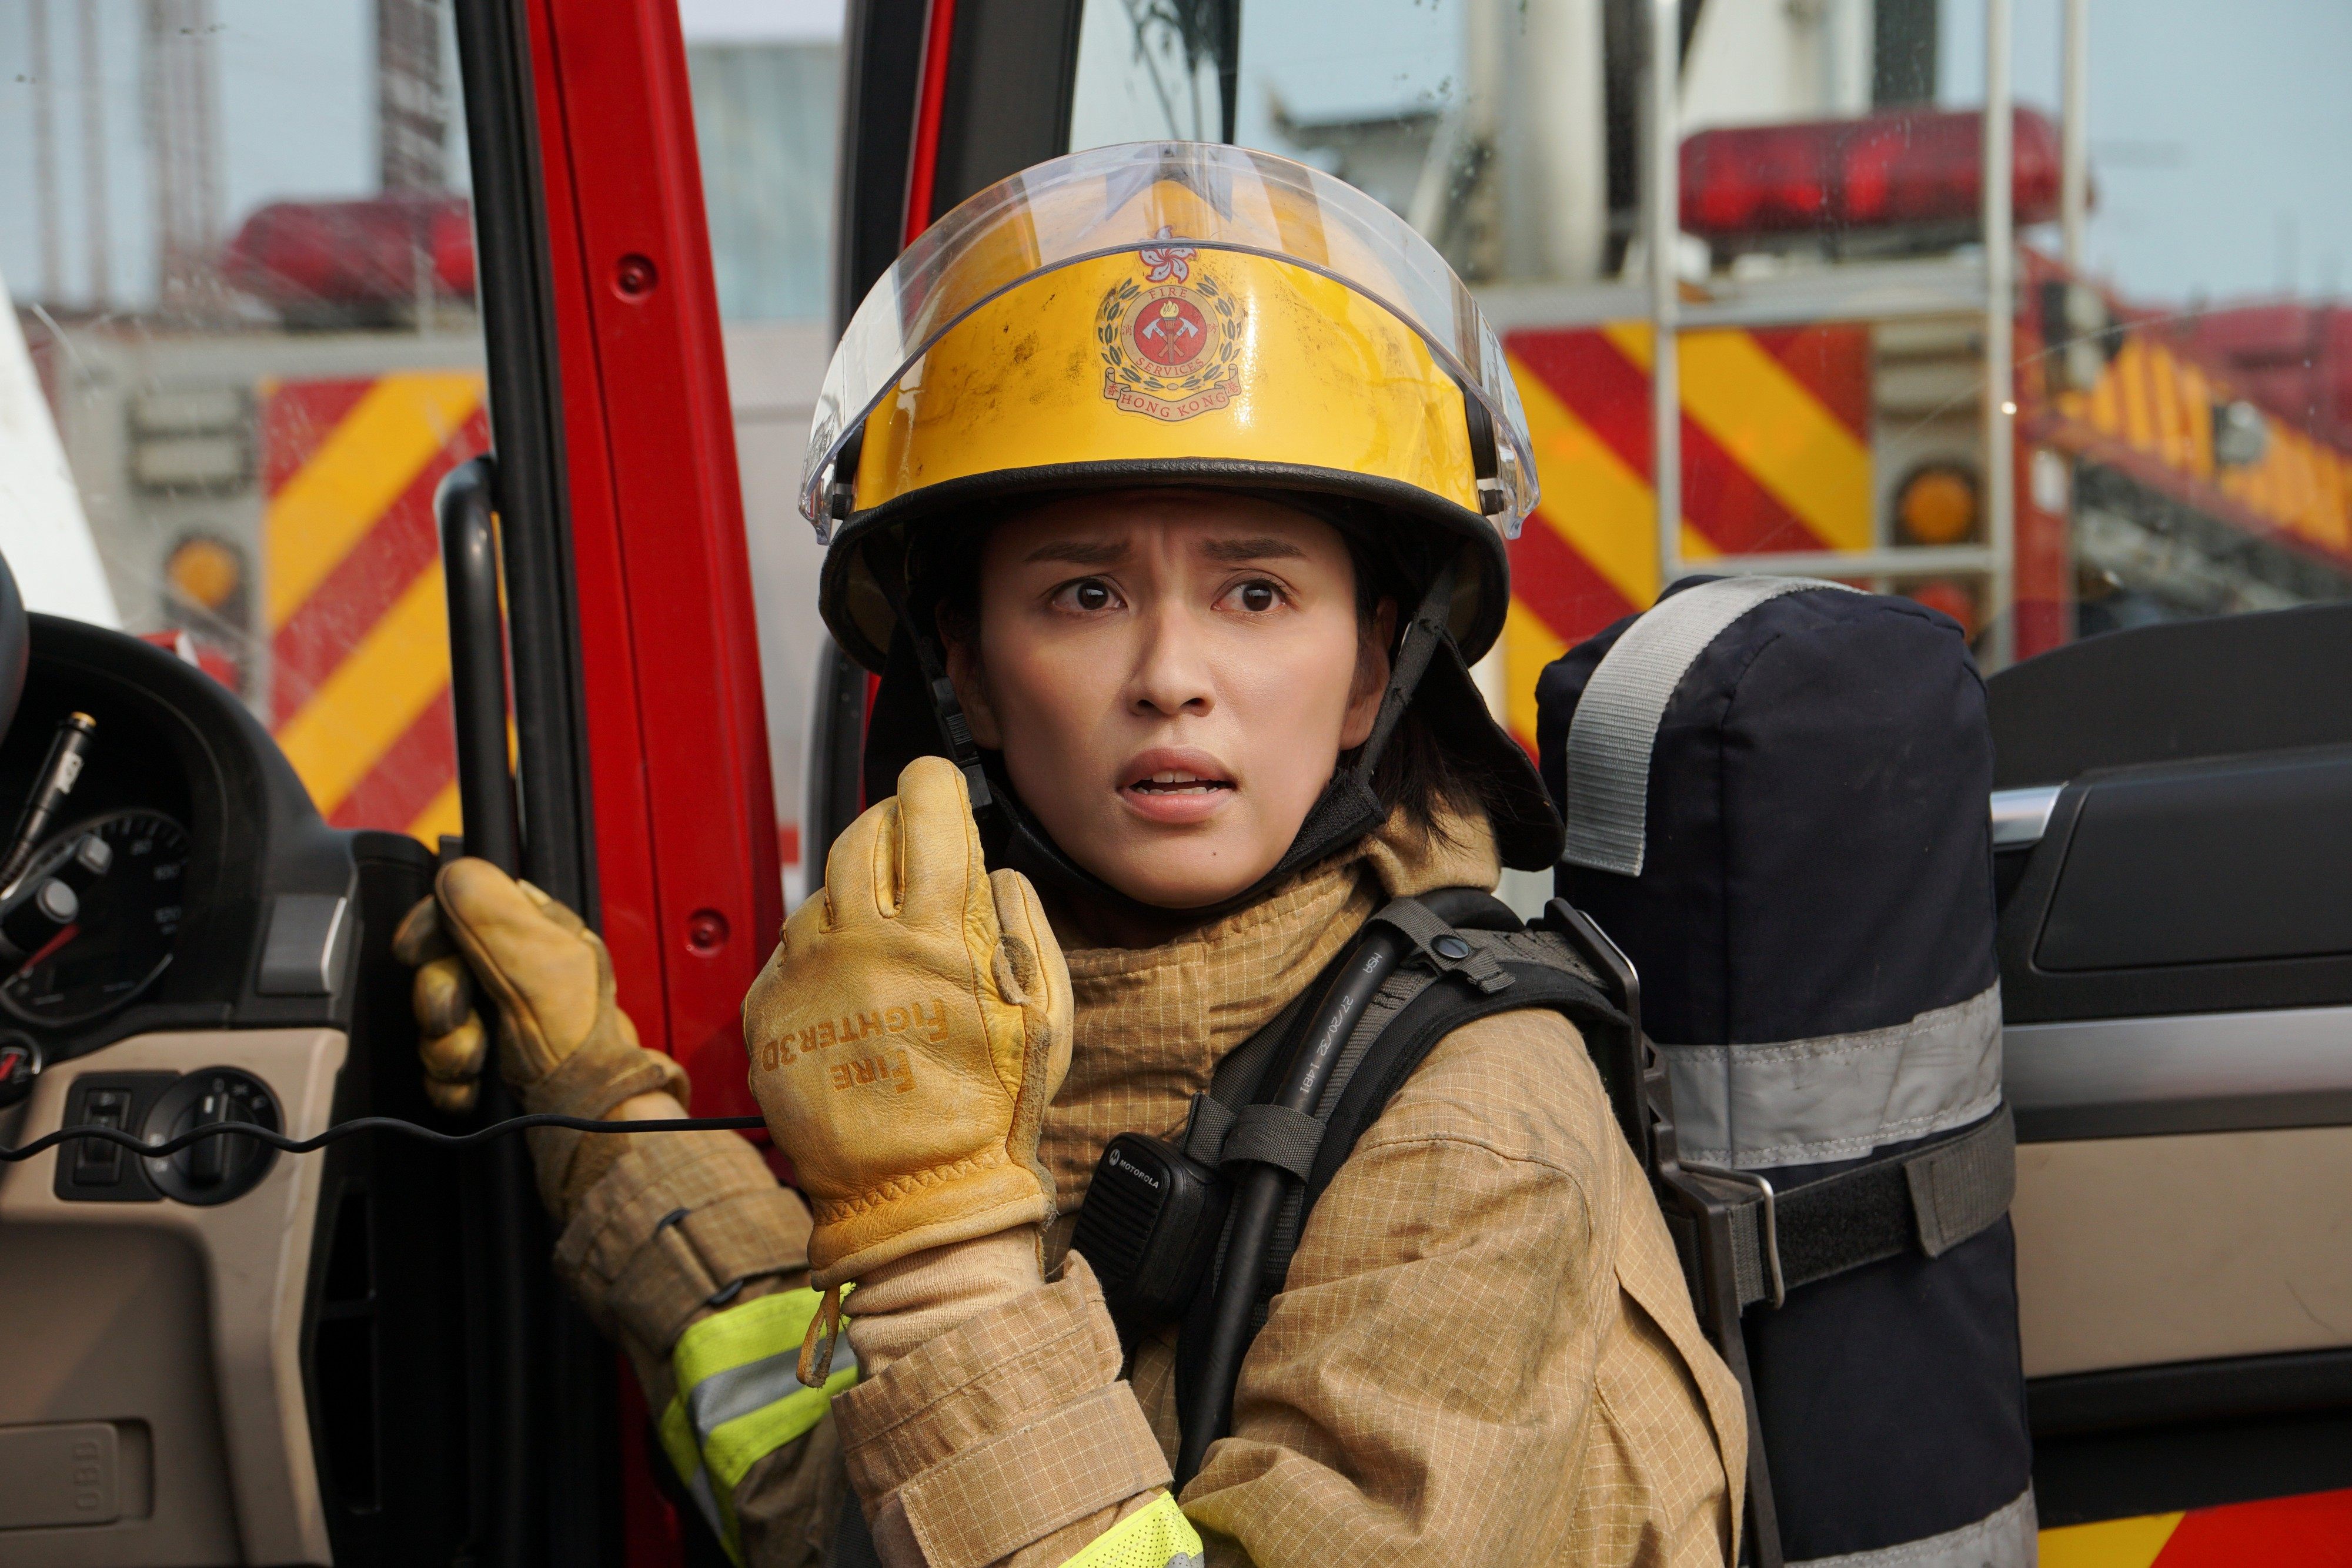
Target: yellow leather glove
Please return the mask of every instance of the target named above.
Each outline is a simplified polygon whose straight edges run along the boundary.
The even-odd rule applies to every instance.
[[[418,968],[412,996],[428,1097],[446,1113],[469,1110],[476,1100],[488,1039],[475,1007],[475,988],[486,988],[499,1011],[500,1074],[518,1090],[524,1111],[599,1118],[635,1095],[664,1091],[684,1102],[687,1076],[675,1061],[640,1046],[632,1022],[618,1007],[609,953],[576,914],[527,882],[518,882],[485,861],[467,857],[441,869],[433,897],[419,901],[394,932],[394,956]],[[543,1196],[556,1208],[582,1133],[542,1127],[530,1133]]]
[[[777,1144],[790,1155],[813,1208],[812,1284],[829,1291],[878,1266],[922,1250],[1051,1219],[1053,1180],[1036,1155],[1042,1113],[1067,1071],[1073,1025],[1068,971],[1033,887],[1016,872],[987,873],[962,776],[944,758],[923,758],[901,773],[898,795],[866,810],[835,842],[827,860],[825,888],[793,913],[744,1006],[751,1085]]]

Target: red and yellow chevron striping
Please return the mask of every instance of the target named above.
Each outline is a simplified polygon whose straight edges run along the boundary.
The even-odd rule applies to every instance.
[[[1654,600],[1658,591],[1649,407],[1650,329],[1643,323],[1592,329],[1519,331],[1505,343],[1528,421],[1546,499],[1513,547],[1513,600],[1504,638],[1511,729],[1533,748],[1537,674],[1569,645]],[[1870,340],[1866,327],[1836,325],[1773,329],[1688,331],[1679,339],[1682,419],[1683,558],[1868,547],[1873,543]]]
[[[2040,1533],[2041,1568],[2239,1568],[2242,1565],[2294,1564],[2301,1568],[2352,1568],[2352,1490],[2339,1490],[2046,1530]]]
[[[270,642],[269,714],[272,731],[331,823],[407,831],[429,843],[458,828],[445,596],[431,503],[435,486],[453,466],[488,447],[482,376],[477,371],[399,371],[371,379],[275,382],[262,388],[264,592]]]
[[[2257,532],[2283,532],[2346,566],[2352,566],[2352,456],[2314,439],[2276,416],[2264,413],[2263,455],[2253,464],[2221,465],[2214,458],[2214,404],[2237,395],[2194,362],[2147,331],[2126,331],[2120,348],[2090,391],[2059,393],[2048,438],[2054,444],[2134,470],[2168,489],[2185,489],[2212,512]]]

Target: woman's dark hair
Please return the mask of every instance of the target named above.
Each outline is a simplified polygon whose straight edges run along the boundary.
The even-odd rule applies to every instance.
[[[1485,769],[1467,766],[1456,751],[1443,745],[1418,699],[1402,716],[1372,772],[1372,789],[1385,813],[1402,812],[1416,830],[1449,839],[1444,813],[1483,814],[1500,821],[1505,799],[1504,784]],[[931,527],[908,551],[907,613],[934,623],[947,640],[970,647],[979,632],[981,557],[989,534],[1013,509],[1007,508]],[[1398,531],[1392,520],[1386,527],[1356,510],[1300,504],[1296,497],[1268,497],[1335,526],[1347,544],[1356,583],[1356,610],[1360,634],[1370,635],[1384,603],[1394,606],[1391,644],[1419,601],[1429,571],[1412,568],[1386,541]],[[1337,768],[1353,765],[1360,748],[1341,754]]]

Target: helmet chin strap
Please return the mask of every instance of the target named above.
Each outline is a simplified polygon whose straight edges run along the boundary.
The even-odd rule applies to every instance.
[[[870,549],[866,558],[876,584],[881,589],[899,625],[906,631],[923,678],[940,729],[946,757],[963,773],[975,819],[985,822],[987,813],[1002,811],[1004,801],[991,786],[981,753],[930,628],[918,624],[908,610],[905,594],[893,574],[880,570]]]
[[[992,786],[931,628],[919,624],[907,610],[905,594],[890,572],[873,571],[912,648],[930,700],[945,754],[965,776],[976,821],[1000,830],[1005,853],[1063,892],[1144,920],[1165,921],[1171,915],[1213,920],[1243,907],[1297,870],[1356,842],[1381,826],[1384,814],[1371,783],[1373,772],[1448,630],[1458,567],[1450,559],[1434,575],[1398,642],[1390,675],[1370,735],[1348,766],[1336,771],[1276,865],[1248,887],[1212,904],[1179,910],[1150,904],[1122,893],[1073,860],[1045,831],[1010,789]]]

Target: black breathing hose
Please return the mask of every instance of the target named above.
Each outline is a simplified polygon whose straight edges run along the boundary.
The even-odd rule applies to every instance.
[[[1234,1389],[1265,1266],[1290,1176],[1279,1167],[1260,1164],[1249,1167],[1234,1197],[1229,1244],[1217,1281],[1206,1340],[1193,1375],[1179,1391],[1181,1437],[1175,1479],[1179,1490],[1197,1474],[1210,1446],[1230,1427]],[[1332,983],[1312,1027],[1293,1058],[1274,1103],[1312,1116],[1354,1029],[1390,973],[1412,946],[1410,937],[1377,919],[1367,926],[1361,943]]]
[[[62,1127],[19,1147],[0,1145],[0,1163],[14,1163],[37,1155],[69,1140],[92,1139],[113,1144],[146,1157],[163,1158],[207,1137],[234,1136],[248,1138],[287,1154],[309,1154],[347,1136],[364,1132],[395,1132],[448,1149],[466,1150],[533,1127],[561,1127],[583,1132],[646,1133],[752,1129],[765,1125],[759,1115],[612,1121],[537,1113],[509,1118],[467,1134],[448,1134],[397,1118],[368,1115],[333,1125],[310,1137],[298,1140],[252,1124],[234,1122],[213,1123],[153,1144],[123,1130],[94,1124]]]

